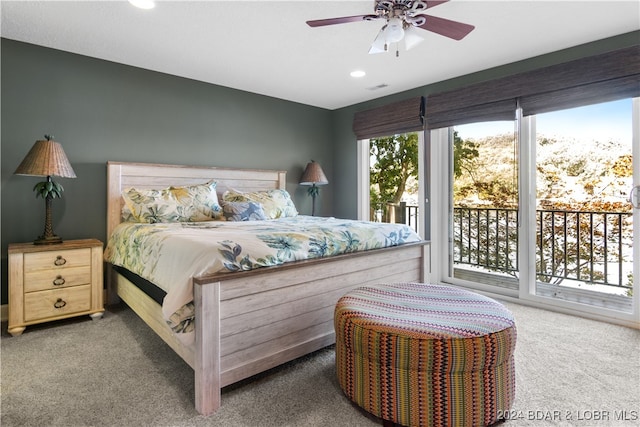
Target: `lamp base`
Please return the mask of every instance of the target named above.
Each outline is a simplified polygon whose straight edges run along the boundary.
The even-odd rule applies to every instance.
[[[33,243],[36,245],[44,245],[55,244],[59,244],[63,242],[61,238],[59,236],[53,235],[51,236],[39,236]]]
[[[43,234],[33,241],[35,245],[41,245],[58,244],[62,243],[62,239],[53,232],[52,221],[52,200],[53,198],[51,194],[47,194],[45,198],[45,222]],[[51,177],[48,177],[49,182]]]

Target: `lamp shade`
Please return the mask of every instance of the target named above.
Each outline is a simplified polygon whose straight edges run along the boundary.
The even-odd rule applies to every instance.
[[[324,185],[329,183],[320,165],[313,160],[307,164],[304,172],[300,180],[300,185]]]
[[[76,175],[60,144],[52,140],[50,136],[45,136],[47,140],[37,140],[33,146],[14,173],[18,175],[41,176],[55,176],[67,178],[75,178]]]

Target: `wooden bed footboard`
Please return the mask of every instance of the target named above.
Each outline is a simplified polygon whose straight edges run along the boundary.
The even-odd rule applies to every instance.
[[[195,350],[196,408],[202,414],[213,413],[220,405],[220,388],[329,345],[335,341],[333,318],[334,307],[340,296],[357,286],[388,281],[422,281],[424,277],[425,244],[416,244],[315,260],[304,261],[232,275],[219,275],[194,279],[196,314],[196,346]]]
[[[122,276],[118,275],[117,286],[118,295],[169,345],[194,369],[196,410],[203,415],[214,413],[221,405],[221,388],[334,343],[333,311],[336,301],[344,294],[355,287],[383,282],[424,281],[428,271],[428,242],[418,243],[328,258],[297,262],[240,273],[230,273],[194,278],[195,326],[195,347],[186,347],[177,339],[163,320],[160,306],[148,297]]]

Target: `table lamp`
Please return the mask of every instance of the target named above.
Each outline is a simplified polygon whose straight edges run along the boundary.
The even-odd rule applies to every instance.
[[[315,214],[315,199],[319,192],[318,185],[325,185],[329,183],[320,165],[312,160],[306,166],[305,170],[300,180],[300,185],[304,185],[309,186],[308,193],[312,198],[312,216],[316,215]]]
[[[47,180],[36,184],[34,188],[37,197],[42,196],[45,200],[45,220],[44,233],[35,240],[33,244],[51,244],[62,243],[62,239],[53,232],[52,221],[52,202],[53,198],[62,198],[63,187],[51,179],[52,176],[68,178],[76,178],[75,173],[68,160],[61,145],[57,142],[53,141],[53,136],[45,135],[45,140],[37,140],[15,172],[16,175],[39,176],[46,176]]]

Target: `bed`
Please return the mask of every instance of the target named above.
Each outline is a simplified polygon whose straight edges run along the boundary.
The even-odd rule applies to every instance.
[[[425,281],[428,275],[428,242],[420,241],[390,247],[297,261],[249,270],[196,275],[190,278],[195,315],[192,343],[184,340],[168,324],[159,303],[137,285],[131,276],[113,266],[107,269],[107,301],[113,303],[122,300],[189,365],[195,370],[195,409],[203,415],[214,413],[221,403],[221,388],[334,343],[333,310],[339,297],[357,286],[382,282]],[[128,188],[147,189],[195,185],[214,180],[219,195],[229,190],[243,192],[285,189],[286,173],[282,171],[201,167],[145,163],[107,162],[107,240],[123,225],[123,192]]]

